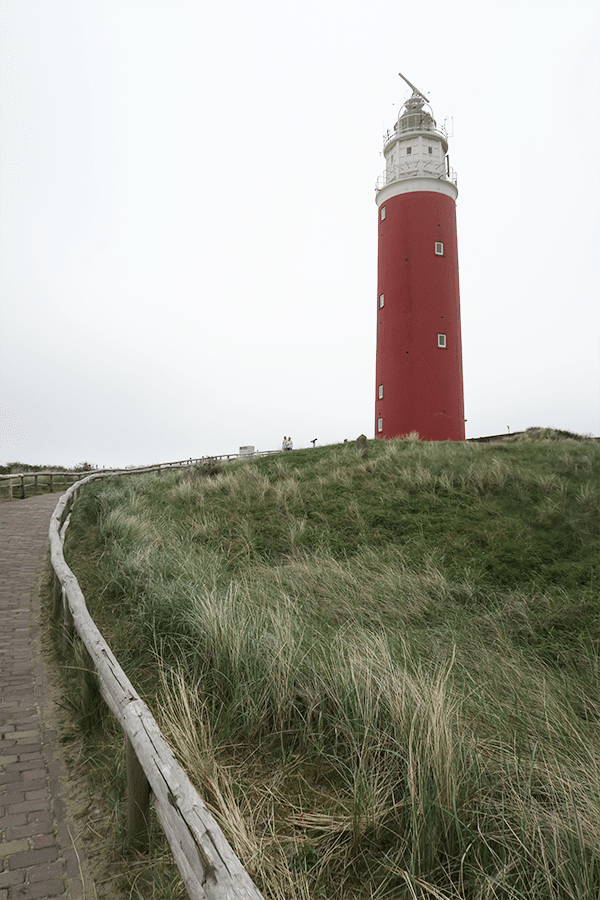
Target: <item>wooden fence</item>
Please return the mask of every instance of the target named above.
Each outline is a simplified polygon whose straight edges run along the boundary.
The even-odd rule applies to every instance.
[[[46,492],[52,493],[59,490],[63,491],[80,479],[84,473],[71,471],[53,471],[49,472],[28,472],[22,473],[0,474],[0,499],[12,500],[17,498],[26,500],[26,497]]]
[[[51,471],[27,472],[0,474],[0,500],[26,499],[27,497],[46,492],[65,491],[70,486],[84,478],[91,471],[57,470]],[[229,461],[241,458],[247,459],[251,457],[240,454],[223,454],[215,456],[208,456],[183,460],[124,470],[118,469],[104,469],[99,472],[93,470],[95,474],[104,475],[121,472],[161,471],[205,463],[210,460],[217,461]],[[267,456],[280,452],[281,451],[256,451],[251,456],[258,457]]]
[[[142,850],[147,844],[151,793],[154,798],[154,807],[169,842],[190,900],[264,900],[226,840],[220,828],[174,756],[147,706],[136,692],[91,618],[77,579],[66,563],[63,554],[63,545],[73,503],[87,484],[99,478],[160,471],[200,461],[190,461],[115,473],[95,472],[75,483],[61,497],[52,516],[50,528],[50,549],[54,580],[53,612],[56,620],[62,615],[64,631],[64,650],[68,653],[76,639],[82,641],[84,665],[82,673],[83,706],[92,709],[99,693],[120,723],[125,733],[126,750],[128,839],[131,846]]]

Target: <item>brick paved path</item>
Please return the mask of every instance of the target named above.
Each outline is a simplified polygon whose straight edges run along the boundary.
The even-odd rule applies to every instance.
[[[86,894],[84,883],[85,864],[83,851],[77,846],[75,828],[65,819],[64,796],[64,773],[52,750],[55,734],[46,727],[44,717],[46,675],[40,648],[39,623],[39,584],[48,538],[49,521],[60,494],[37,496],[26,500],[0,503],[0,888],[0,900],[29,900],[33,898],[84,898]]]

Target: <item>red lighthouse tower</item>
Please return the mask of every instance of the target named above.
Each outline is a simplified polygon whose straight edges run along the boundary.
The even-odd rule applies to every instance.
[[[431,113],[425,106],[427,98],[401,75],[414,91],[403,107],[392,132],[384,138],[385,173],[377,181],[378,231],[378,275],[375,436],[386,439],[417,431],[422,440],[465,440],[456,217],[457,181],[449,166],[446,131],[438,129]]]

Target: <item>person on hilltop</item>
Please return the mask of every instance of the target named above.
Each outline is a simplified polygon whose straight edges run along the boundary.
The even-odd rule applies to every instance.
[[[292,450],[293,447],[291,437],[284,436],[282,444],[282,450],[287,451]]]

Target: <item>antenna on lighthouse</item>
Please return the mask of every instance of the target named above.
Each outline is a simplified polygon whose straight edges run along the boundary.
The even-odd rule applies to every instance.
[[[413,84],[401,73],[398,73],[401,78],[405,81],[414,92],[418,94],[423,98],[425,102],[430,103],[427,97]]]

